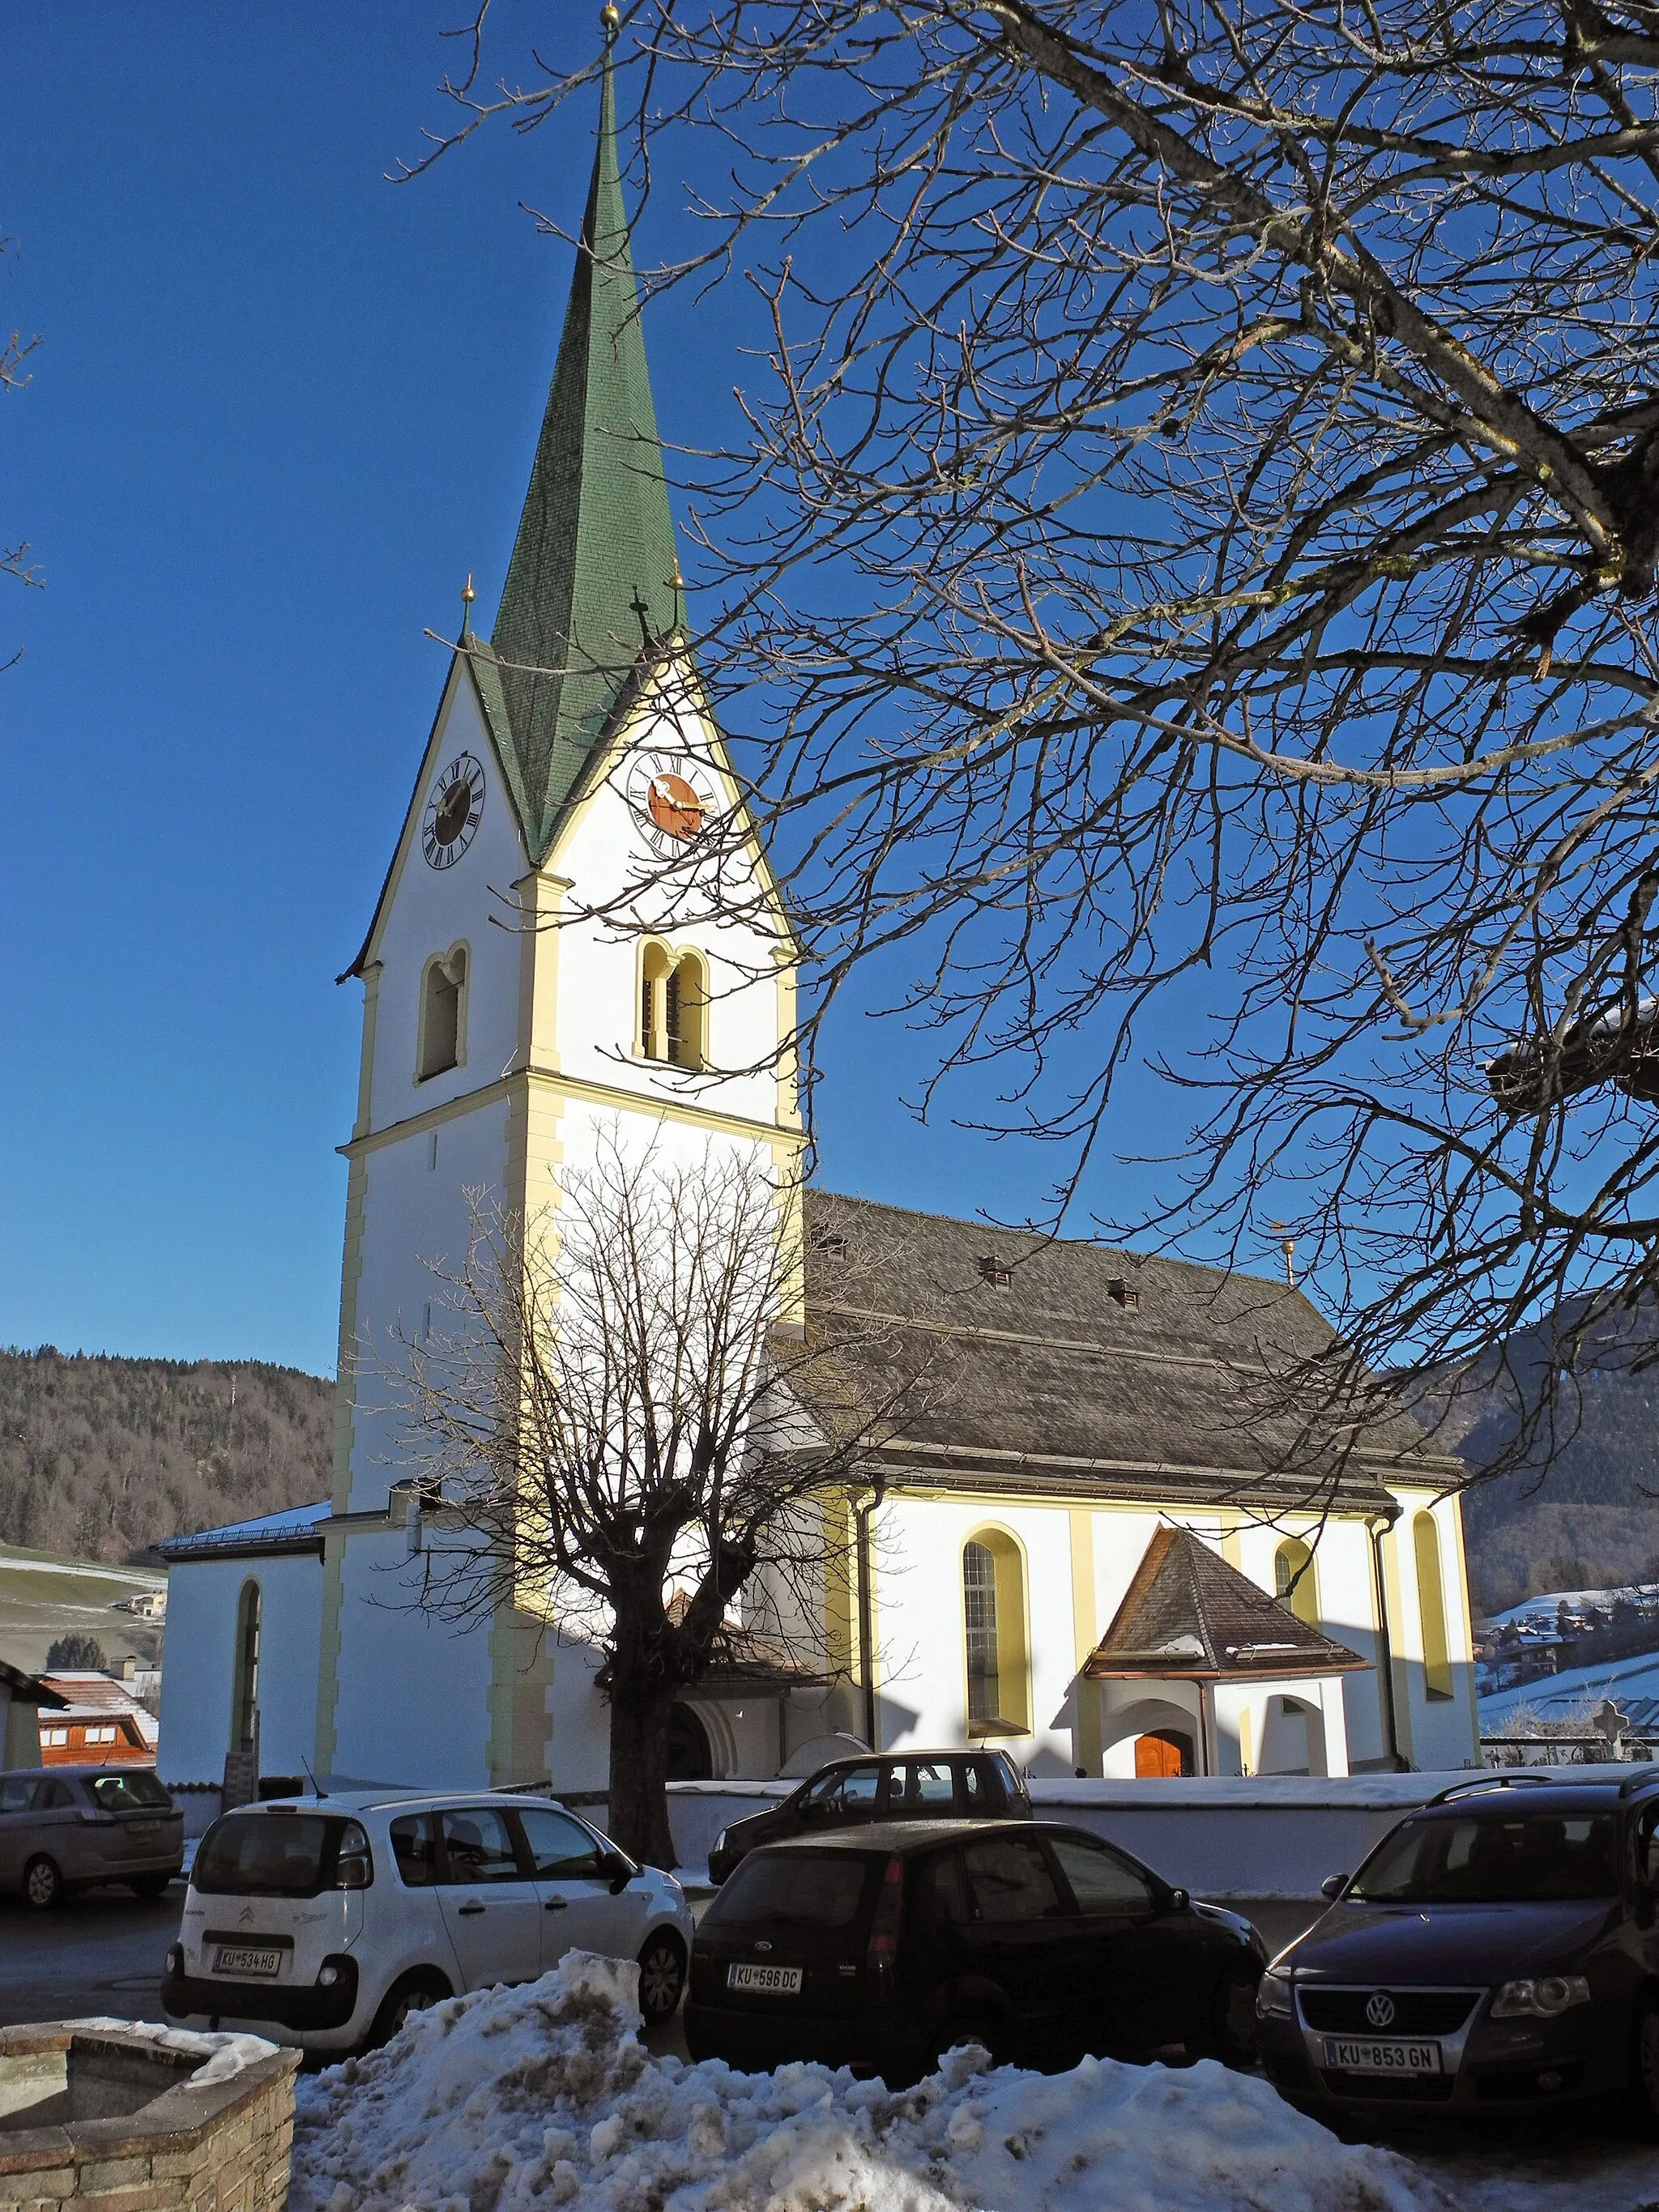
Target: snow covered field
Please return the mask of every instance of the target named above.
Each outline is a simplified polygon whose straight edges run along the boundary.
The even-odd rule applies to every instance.
[[[985,2069],[970,2052],[954,2053],[945,2071],[903,2095],[808,2064],[754,2076],[651,2056],[635,2039],[634,1967],[574,1954],[539,1983],[454,1999],[416,2017],[387,2050],[300,2081],[291,2212],[1628,2212],[1659,2199],[1659,2151],[1583,2146],[1540,2177],[1511,2148],[1514,2130],[1470,2153],[1411,2160],[1387,2149],[1346,2143],[1282,2101],[1267,2083],[1206,2062],[1183,2069],[1091,2060],[1064,2076]]]
[[[1589,1716],[1610,1695],[1620,1709],[1643,1727],[1650,1726],[1650,1709],[1659,1705],[1659,1653],[1647,1653],[1594,1667],[1568,1670],[1481,1697],[1477,1708],[1482,1736],[1507,1734],[1517,1721],[1525,1718],[1589,1723]]]

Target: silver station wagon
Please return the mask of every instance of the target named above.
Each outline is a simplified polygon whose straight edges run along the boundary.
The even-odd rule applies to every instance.
[[[59,1767],[0,1772],[0,1892],[19,1892],[33,1910],[50,1910],[77,1889],[118,1882],[144,1897],[159,1895],[182,1870],[184,1815],[151,1771],[144,1768]]]

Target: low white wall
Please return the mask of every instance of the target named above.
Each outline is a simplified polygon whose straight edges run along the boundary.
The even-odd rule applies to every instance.
[[[1066,1820],[1120,1844],[1171,1883],[1202,1898],[1314,1899],[1328,1875],[1353,1872],[1371,1848],[1402,1816],[1451,1785],[1479,1778],[1460,1771],[1328,1778],[1279,1777],[1140,1779],[1125,1782],[1033,1778],[1028,1784],[1037,1818]],[[682,1869],[691,1875],[706,1867],[708,1850],[721,1826],[784,1797],[793,1784],[670,1784],[670,1819]],[[1630,1765],[1556,1769],[1565,1781],[1630,1777]]]

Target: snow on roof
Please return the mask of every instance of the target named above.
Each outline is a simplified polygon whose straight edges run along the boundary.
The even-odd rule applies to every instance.
[[[305,1543],[318,1526],[331,1516],[331,1503],[325,1500],[239,1522],[166,1539],[157,1547],[168,1561],[186,1559],[199,1553],[240,1549],[252,1546],[281,1547],[286,1543]]]
[[[40,1680],[64,1701],[62,1712],[56,1717],[64,1721],[78,1719],[104,1719],[114,1715],[136,1719],[141,1736],[151,1741],[157,1725],[125,1685],[100,1672],[83,1670],[52,1670],[44,1673]]]

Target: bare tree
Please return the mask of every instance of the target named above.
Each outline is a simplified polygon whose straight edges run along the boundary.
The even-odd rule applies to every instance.
[[[610,1703],[610,1827],[624,1847],[654,1864],[673,1864],[665,1790],[670,1708],[723,1658],[823,1666],[827,1629],[848,1563],[826,1533],[825,1503],[858,1481],[860,1462],[914,1400],[913,1382],[887,1362],[873,1392],[869,1359],[883,1326],[854,1316],[800,1322],[799,1189],[748,1151],[714,1146],[686,1164],[629,1151],[613,1134],[591,1169],[570,1173],[556,1211],[525,1226],[477,1205],[465,1266],[447,1279],[450,1326],[404,1347],[410,1437],[426,1495],[464,1539],[426,1552],[425,1606],[463,1620],[507,1601],[604,1653],[597,1680]]]
[[[38,337],[25,338],[15,329],[7,337],[0,334],[0,392],[21,388],[29,380],[23,364],[39,343]],[[27,586],[40,587],[43,581],[38,568],[28,561],[29,547],[26,541],[9,546],[0,542],[0,574],[10,575]],[[0,236],[0,256],[14,247],[15,241]],[[0,665],[0,672],[15,665],[21,652]]]
[[[912,961],[908,1009],[939,1032],[928,1105],[1041,1139],[1055,1154],[1051,1218],[1092,1202],[1115,1229],[1251,1263],[1286,1236],[1360,1362],[1468,1360],[1530,1319],[1555,1313],[1562,1358],[1619,1316],[1623,1358],[1654,1356],[1653,897],[1659,888],[1659,668],[1652,623],[1659,548],[1659,389],[1650,362],[1659,234],[1659,9],[1649,0],[712,0],[696,11],[635,0],[617,49],[635,84],[641,175],[684,175],[708,246],[658,279],[726,284],[728,328],[753,304],[745,439],[687,463],[703,539],[702,667],[747,754],[761,813],[819,963],[816,1021],[872,952]],[[1188,1109],[1152,1205],[1133,1212],[1097,1195],[1127,1075],[1146,1062]],[[451,143],[498,114],[532,126],[592,74],[541,73],[486,91],[480,17]]]

